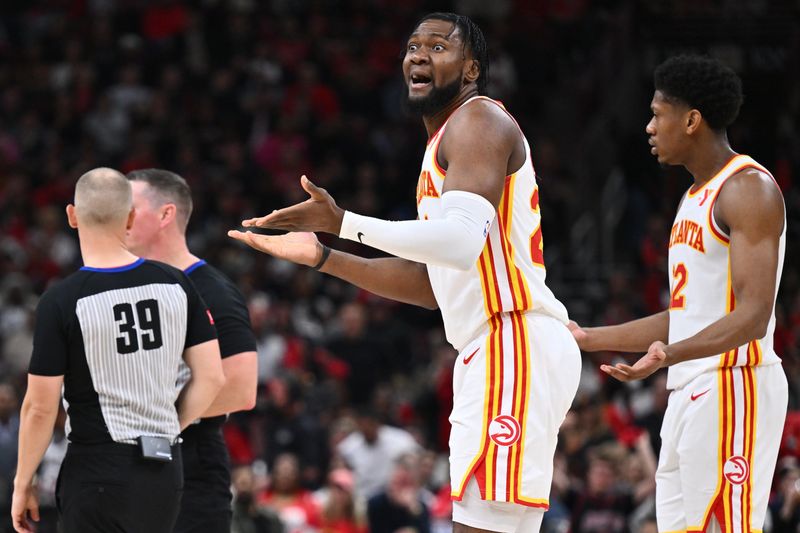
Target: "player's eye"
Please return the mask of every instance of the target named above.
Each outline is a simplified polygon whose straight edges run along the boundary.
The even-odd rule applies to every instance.
[[[437,52],[444,51],[445,49],[445,47],[444,46],[440,44],[437,44],[433,46],[432,49]]]
[[[414,44],[409,44],[407,47],[407,52],[412,52],[417,50],[418,49],[418,45]]]

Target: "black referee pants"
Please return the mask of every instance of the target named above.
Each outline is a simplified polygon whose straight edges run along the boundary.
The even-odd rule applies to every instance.
[[[63,533],[170,533],[177,518],[183,486],[181,453],[178,445],[172,447],[173,461],[163,462],[144,459],[137,445],[111,443],[96,445],[80,445],[70,444],[60,471],[56,494]]]
[[[204,419],[198,424],[190,425],[181,435],[183,441],[181,445],[184,475],[184,490],[177,522],[173,533],[230,533],[232,516],[231,503],[232,499],[229,455],[223,437],[221,427],[225,416],[211,419]]]

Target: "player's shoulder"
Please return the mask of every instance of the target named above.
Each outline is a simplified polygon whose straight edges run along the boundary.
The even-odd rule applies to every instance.
[[[746,166],[731,175],[726,181],[726,186],[732,185],[742,187],[768,190],[770,192],[779,191],[778,185],[770,173],[758,166]]]
[[[715,216],[722,225],[729,228],[735,226],[762,228],[770,233],[774,231],[781,232],[784,227],[785,207],[782,192],[772,176],[761,168],[753,166],[748,166],[732,174],[724,183],[715,202]]]
[[[759,167],[753,166],[748,166],[732,174],[725,182],[720,192],[719,201],[725,204],[738,203],[749,205],[754,209],[771,209],[782,210],[783,200],[783,195],[775,179],[766,171]]]
[[[449,119],[447,127],[444,133],[443,143],[448,144],[455,142],[456,145],[477,143],[484,144],[490,139],[494,142],[506,143],[510,144],[518,142],[521,131],[515,120],[507,110],[497,101],[487,98],[474,98],[456,110]]]
[[[487,97],[477,97],[467,102],[455,111],[450,119],[451,124],[460,125],[469,125],[479,131],[481,127],[491,126],[492,127],[512,127],[516,130],[516,121],[502,103]]]

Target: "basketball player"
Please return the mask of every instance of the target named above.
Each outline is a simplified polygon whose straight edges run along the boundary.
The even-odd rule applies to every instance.
[[[615,327],[583,328],[570,324],[574,335],[583,350],[648,351],[635,365],[600,366],[603,371],[624,382],[644,378],[663,367],[668,367],[667,387],[672,390],[662,426],[662,446],[657,475],[657,517],[659,531],[761,531],[787,408],[787,381],[773,346],[775,299],[784,257],[786,226],[783,198],[770,173],[750,157],[732,151],[725,130],[735,120],[742,102],[741,82],[735,73],[712,58],[682,56],[669,59],[655,71],[655,91],[651,106],[653,116],[646,128],[652,150],[662,165],[684,165],[695,179],[680,203],[669,241],[669,269],[671,293],[669,310]]]
[[[147,258],[167,263],[183,271],[192,281],[214,317],[226,381],[224,386],[202,417],[183,431],[181,448],[184,472],[184,492],[174,533],[229,533],[231,520],[230,461],[222,433],[226,413],[252,409],[256,400],[257,378],[256,340],[250,324],[249,313],[243,296],[234,283],[218,270],[190,252],[187,246],[185,233],[192,211],[191,191],[185,180],[175,173],[160,169],[143,169],[130,172],[127,176],[131,183],[136,216],[127,236],[127,245],[132,252]],[[184,367],[177,386],[182,387],[188,378],[188,370]]]
[[[67,414],[68,449],[59,474],[57,497],[61,526],[65,533],[107,533],[111,531],[170,533],[177,517],[183,481],[180,448],[176,443],[179,432],[206,410],[224,383],[217,340],[210,313],[187,277],[170,266],[135,257],[125,246],[125,237],[134,217],[130,185],[121,173],[103,167],[84,174],[75,185],[75,204],[67,206],[68,223],[78,230],[83,267],[45,292],[38,305],[27,391],[20,414],[19,459],[14,485],[12,517],[16,532],[34,532],[29,520],[39,521],[33,477],[51,438],[62,392]],[[180,394],[175,387],[181,359],[191,368],[192,378]]]
[[[245,221],[243,225],[304,232],[322,231],[378,248],[397,257],[368,260],[322,247],[312,233],[293,233],[275,237],[233,231],[230,235],[264,252],[321,270],[385,297],[430,308],[440,307],[448,340],[460,353],[455,365],[450,458],[455,532],[537,532],[548,502],[557,432],[577,389],[581,355],[567,327],[567,312],[545,284],[538,190],[529,145],[512,116],[497,102],[482,95],[487,83],[488,60],[486,44],[479,28],[465,16],[438,13],[425,16],[415,27],[407,43],[403,64],[409,108],[420,113],[429,136],[417,187],[418,220],[391,222],[343,211],[328,193],[302,176],[300,180],[310,199],[262,218]]]

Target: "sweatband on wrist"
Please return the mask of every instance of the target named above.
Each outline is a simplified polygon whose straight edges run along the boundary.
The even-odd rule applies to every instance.
[[[323,244],[322,245],[322,254],[319,262],[315,265],[311,267],[314,270],[318,271],[326,262],[331,252],[331,248]]]
[[[355,241],[412,261],[462,270],[468,270],[474,266],[484,247],[491,226],[496,216],[494,206],[481,195],[464,191],[456,190],[445,192],[441,197],[442,218],[430,220],[389,221],[360,215],[346,211],[343,219],[339,237]]]

